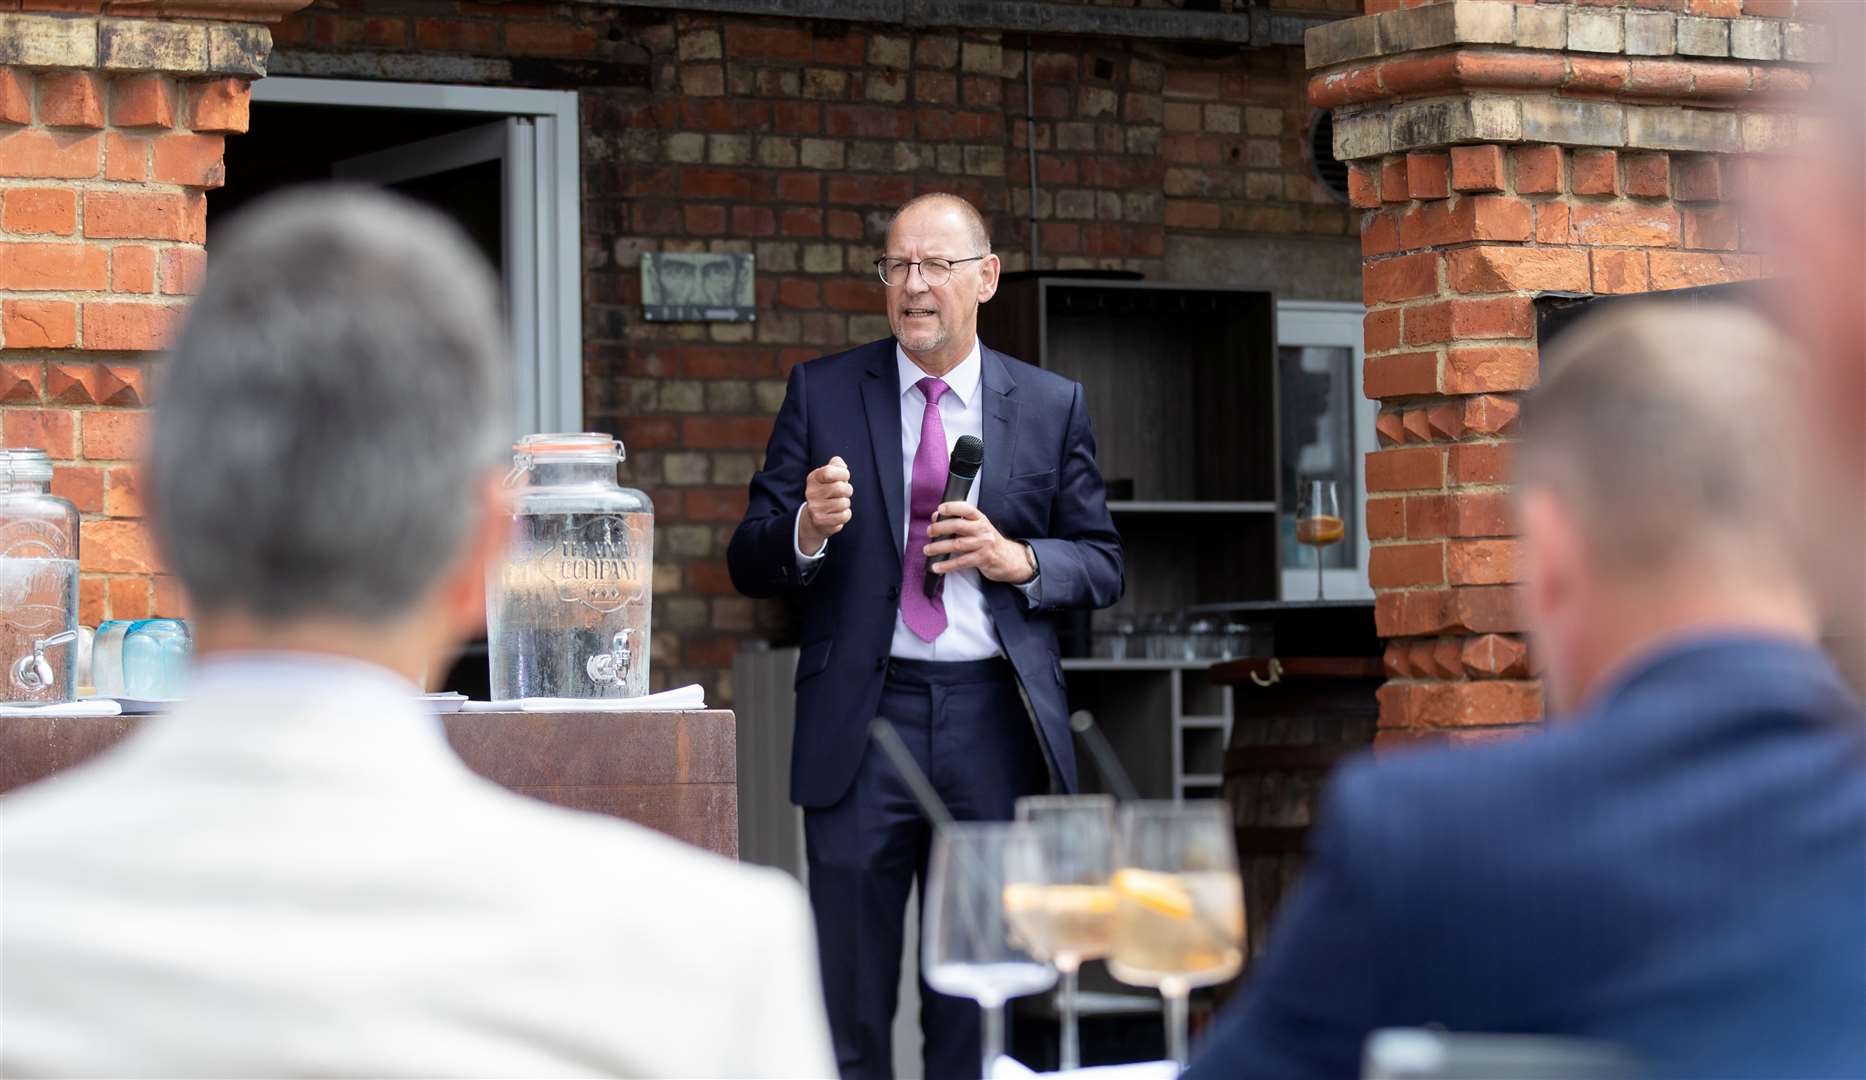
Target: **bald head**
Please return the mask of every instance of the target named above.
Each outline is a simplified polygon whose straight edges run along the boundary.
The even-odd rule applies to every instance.
[[[896,281],[883,272],[890,326],[902,351],[929,376],[942,377],[968,355],[976,344],[978,308],[995,294],[1000,268],[998,257],[990,253],[989,237],[983,219],[969,202],[949,193],[930,193],[908,201],[891,219],[882,261],[897,266]]]
[[[917,196],[901,206],[890,220],[888,235],[893,236],[896,225],[911,213],[931,211],[951,211],[959,216],[968,239],[976,249],[974,254],[986,254],[991,252],[989,229],[983,217],[970,202],[955,194],[940,192],[932,192]]]
[[[1731,305],[1646,303],[1611,311],[1580,323],[1543,356],[1543,385],[1525,401],[1517,471],[1519,485],[1552,487],[1573,510],[1600,572],[1646,573],[1669,562],[1697,558],[1703,545],[1738,540],[1744,548],[1777,548],[1791,458],[1784,450],[1792,391],[1803,371],[1798,352],[1762,317]]]

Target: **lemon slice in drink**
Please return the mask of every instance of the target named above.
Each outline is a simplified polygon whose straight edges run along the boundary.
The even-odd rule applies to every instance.
[[[1018,913],[1036,911],[1062,915],[1075,914],[1102,915],[1113,914],[1117,905],[1117,897],[1108,886],[1074,884],[1046,885],[1015,883],[1003,887],[1002,902],[1006,912]]]
[[[1002,891],[1001,898],[1004,909],[1009,913],[1019,914],[1038,910],[1043,907],[1044,895],[1044,886],[1022,883],[1014,883],[1005,886]]]
[[[1192,896],[1173,875],[1125,867],[1114,874],[1111,883],[1116,893],[1150,911],[1169,918],[1180,920],[1190,919],[1194,912]]]
[[[1067,884],[1049,886],[1048,905],[1059,915],[1113,915],[1117,906],[1117,897],[1111,888],[1101,885]]]

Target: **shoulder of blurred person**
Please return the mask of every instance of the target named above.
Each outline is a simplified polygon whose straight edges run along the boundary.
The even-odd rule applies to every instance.
[[[6,866],[6,905],[0,923],[0,1072],[193,1072],[533,1075],[587,1070],[614,1075],[828,1076],[829,1059],[809,913],[799,885],[778,871],[740,866],[635,824],[519,797],[471,773],[451,753],[437,721],[408,698],[347,691],[342,697],[266,706],[236,697],[193,702],[94,762],[0,801],[0,862]],[[109,1028],[110,1040],[71,1036]]]
[[[1455,1031],[1589,1036],[1613,1041],[1646,1058],[1661,1076],[1866,1076],[1866,1043],[1856,1026],[1866,1007],[1866,922],[1855,910],[1866,891],[1866,715],[1814,641],[1814,619],[1780,529],[1775,451],[1746,437],[1780,422],[1772,381],[1793,382],[1771,335],[1751,316],[1706,308],[1637,313],[1596,323],[1548,355],[1545,385],[1525,408],[1518,477],[1528,572],[1523,604],[1560,717],[1547,727],[1488,746],[1396,752],[1343,767],[1332,779],[1305,878],[1282,910],[1263,966],[1203,1051],[1195,1076],[1239,1068],[1282,1077],[1351,1075],[1367,1034],[1382,1027],[1440,1024]]]
[[[1599,706],[1535,732],[1474,747],[1397,750],[1345,764],[1331,779],[1302,881],[1279,912],[1268,948],[1237,1007],[1220,1019],[1194,1063],[1193,1078],[1239,1075],[1293,1078],[1355,1075],[1366,1036],[1378,1028],[1441,1025],[1454,1031],[1585,1036],[1617,1043],[1645,1058],[1660,1076],[1866,1076],[1866,1044],[1853,1019],[1866,1012],[1866,928],[1856,909],[1866,890],[1866,715],[1821,652],[1801,642],[1737,635],[1679,641],[1636,666]]]
[[[417,680],[484,625],[483,588],[512,524],[498,486],[510,375],[494,277],[460,231],[433,212],[390,195],[330,188],[270,197],[230,225],[166,363],[144,478],[151,531],[194,608],[197,675],[188,700],[95,761],[1,801],[0,1073],[331,1075],[823,1075],[832,1069],[807,912],[798,887],[772,872],[745,869],[622,821],[555,808],[508,793],[468,771],[418,698]]]

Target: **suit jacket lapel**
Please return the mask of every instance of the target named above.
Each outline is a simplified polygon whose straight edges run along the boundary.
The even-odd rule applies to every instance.
[[[905,551],[902,527],[905,503],[901,448],[902,439],[899,377],[891,338],[877,344],[862,386],[862,394],[876,473],[880,483],[889,528],[897,552]]]
[[[982,433],[985,449],[982,486],[977,504],[988,519],[996,521],[1002,516],[1002,497],[1008,484],[1018,427],[1019,402],[1013,397],[1016,385],[1001,355],[995,351],[981,346],[981,380],[984,392]]]

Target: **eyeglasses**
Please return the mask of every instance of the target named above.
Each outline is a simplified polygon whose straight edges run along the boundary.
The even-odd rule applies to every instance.
[[[954,260],[931,258],[915,261],[886,257],[876,259],[875,266],[882,281],[893,288],[906,282],[910,269],[918,265],[923,282],[929,286],[943,285],[951,278],[954,266],[979,261],[989,256],[976,256],[970,258]]]

